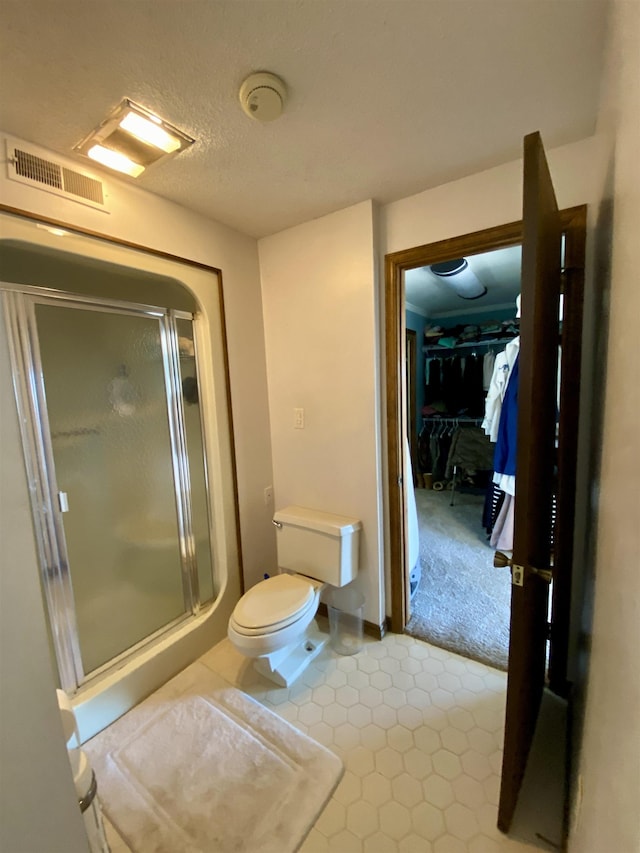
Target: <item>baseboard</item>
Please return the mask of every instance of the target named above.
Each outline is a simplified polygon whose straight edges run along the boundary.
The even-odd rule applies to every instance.
[[[382,639],[390,628],[390,618],[386,616],[385,622],[381,625],[365,620],[363,622],[363,633],[378,640]],[[318,609],[318,615],[323,616],[328,618],[327,604],[320,602]]]

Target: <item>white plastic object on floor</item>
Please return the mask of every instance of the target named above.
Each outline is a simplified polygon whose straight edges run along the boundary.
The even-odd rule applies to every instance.
[[[333,649],[340,654],[345,655],[356,654],[362,650],[363,644],[363,624],[365,599],[359,590],[352,585],[342,588],[333,588],[327,598],[330,627],[330,638]]]
[[[85,752],[80,747],[80,740],[74,711],[69,699],[64,691],[57,689],[56,694],[64,731],[77,797],[89,843],[89,853],[109,853],[110,849],[106,837],[99,800],[97,796],[97,783],[96,778]]]
[[[411,584],[411,575],[418,563],[419,559],[419,527],[412,468],[411,458],[407,436],[404,436],[404,467],[407,522],[408,550],[408,563],[406,568],[407,574],[406,584]]]

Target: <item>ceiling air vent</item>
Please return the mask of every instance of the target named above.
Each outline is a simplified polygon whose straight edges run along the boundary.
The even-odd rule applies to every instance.
[[[33,148],[28,149],[22,144],[7,140],[7,152],[8,178],[50,192],[65,198],[82,203],[106,212],[103,182],[83,172],[66,167],[55,161],[35,153]]]

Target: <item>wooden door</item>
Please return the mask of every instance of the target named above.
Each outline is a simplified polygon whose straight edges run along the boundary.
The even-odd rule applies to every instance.
[[[507,833],[513,817],[535,728],[545,680],[549,578],[551,563],[552,508],[553,502],[557,405],[557,362],[558,356],[561,241],[561,222],[540,135],[535,132],[524,139],[524,173],[521,332],[518,402],[518,453],[517,458],[510,642],[504,749],[498,823],[500,829]]]

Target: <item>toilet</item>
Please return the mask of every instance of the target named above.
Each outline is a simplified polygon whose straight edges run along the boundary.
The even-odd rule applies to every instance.
[[[275,513],[272,522],[277,530],[278,574],[262,581],[247,591],[238,602],[228,624],[228,638],[240,653],[254,660],[254,669],[280,686],[290,686],[320,652],[328,640],[328,636],[320,631],[315,620],[321,593],[325,586],[343,587],[357,576],[361,522],[357,519],[296,506],[290,506]]]

